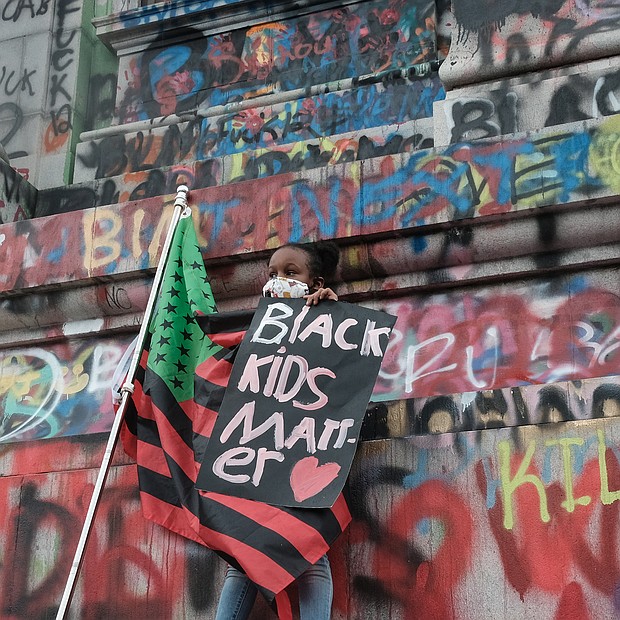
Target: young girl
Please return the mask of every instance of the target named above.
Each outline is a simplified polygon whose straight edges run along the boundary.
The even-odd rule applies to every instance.
[[[307,305],[315,305],[324,300],[338,300],[338,296],[331,288],[325,287],[325,282],[334,276],[339,260],[339,248],[332,242],[318,242],[313,244],[288,244],[277,249],[270,258],[268,269],[269,279],[263,290],[263,295],[269,297],[305,297]],[[325,555],[297,579],[299,596],[300,620],[330,620],[333,591],[331,571],[328,559]],[[245,574],[230,565],[227,570],[215,620],[246,620],[250,614],[258,591],[255,585]]]

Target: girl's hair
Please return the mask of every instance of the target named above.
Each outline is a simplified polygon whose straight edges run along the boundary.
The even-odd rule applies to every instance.
[[[340,254],[340,249],[333,241],[318,241],[313,243],[288,243],[280,247],[288,247],[300,249],[308,255],[308,265],[311,277],[323,277],[326,281],[332,279],[335,275],[339,260]]]

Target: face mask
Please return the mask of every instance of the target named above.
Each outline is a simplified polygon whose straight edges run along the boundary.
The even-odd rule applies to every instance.
[[[301,298],[309,293],[309,288],[307,284],[294,279],[281,277],[274,277],[267,282],[263,288],[263,297],[284,298]]]

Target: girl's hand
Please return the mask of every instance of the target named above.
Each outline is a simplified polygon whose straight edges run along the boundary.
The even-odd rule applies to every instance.
[[[319,288],[318,290],[308,295],[305,295],[306,303],[307,306],[313,305],[317,305],[320,301],[325,300],[329,300],[338,301],[338,295],[330,288]]]

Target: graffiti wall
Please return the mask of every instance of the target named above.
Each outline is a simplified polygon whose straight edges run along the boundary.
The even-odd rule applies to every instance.
[[[374,395],[377,401],[369,406],[365,422],[377,438],[405,435],[422,435],[545,424],[616,417],[620,411],[620,394],[617,376],[594,379],[578,380],[541,385],[532,385],[418,398],[407,400],[404,408],[402,400],[384,404]]]
[[[333,159],[337,161],[349,161],[377,156],[384,152],[400,152],[422,146],[432,146],[432,128],[421,135],[419,129],[408,130],[408,122],[431,117],[433,102],[443,98],[443,90],[436,77],[417,80],[400,79],[394,83],[378,84],[296,100],[278,105],[257,107],[216,117],[198,118],[187,123],[126,135],[120,134],[79,144],[75,181],[88,181],[94,178],[112,177],[170,166],[184,162],[223,159],[209,163],[217,169],[225,168],[224,161],[238,171],[220,182],[232,182],[246,178],[255,178],[255,174],[245,172],[245,161],[263,156],[263,160],[275,159],[274,172],[313,168]]]
[[[526,72],[533,69],[538,70],[617,55],[619,46],[617,34],[620,24],[620,13],[616,4],[600,0],[589,1],[569,0],[543,3],[526,1],[516,6],[513,2],[488,0],[482,3],[465,0],[454,0],[452,9],[456,27],[449,53],[449,60],[442,68],[441,77],[448,88]]]
[[[0,225],[6,223],[13,222],[33,217],[36,207],[37,196],[38,192],[28,181],[27,171],[21,171],[27,175],[23,177],[17,169],[17,171],[4,161],[0,160]]]
[[[545,72],[544,76],[533,74],[497,81],[484,92],[474,87],[464,87],[451,92],[444,104],[436,104],[436,114],[434,120],[436,144],[453,143],[480,138],[493,137],[545,127],[610,116],[620,112],[620,70],[615,59],[605,59],[589,64],[587,72],[581,71],[574,67]]]
[[[330,165],[355,161],[391,154],[410,152],[433,145],[432,123],[425,120],[380,127],[380,129],[341,134],[336,137],[323,137],[264,148],[242,148],[239,153],[213,158],[189,160],[185,163],[173,163],[183,159],[177,149],[181,143],[175,138],[170,139],[168,131],[178,136],[178,129],[164,130],[162,136],[155,130],[147,135],[139,132],[135,139],[126,137],[106,138],[78,149],[79,162],[75,172],[86,179],[106,176],[109,172],[116,175],[99,182],[86,181],[79,187],[74,187],[73,195],[80,193],[80,201],[70,199],[70,190],[42,190],[37,203],[37,216],[114,203],[119,203],[173,193],[182,178],[195,189],[268,177],[277,174],[308,171]],[[144,150],[135,149],[134,139],[144,146]],[[151,167],[166,162],[170,164]]]
[[[333,620],[619,619],[620,412],[620,146],[619,11],[613,2],[570,0],[549,2],[386,0],[299,3],[222,0],[152,2],[135,0],[7,0],[0,4],[0,141],[10,162],[0,161],[0,505],[0,617],[10,620],[55,618],[114,415],[112,396],[143,314],[180,182],[189,185],[198,239],[221,310],[252,307],[261,291],[268,251],[287,242],[336,239],[342,252],[335,288],[343,299],[396,314],[398,318],[369,404],[349,485],[353,524],[331,552],[335,589]],[[71,609],[71,619],[212,619],[226,565],[209,551],[148,522],[141,513],[135,464],[118,448],[105,489]],[[264,602],[257,604],[252,620],[270,617]]]
[[[617,427],[613,422],[584,422],[531,426],[515,430],[494,430],[361,443],[350,479],[353,525],[331,554],[335,585],[334,619],[363,620],[376,617],[453,619],[533,617],[556,620],[572,614],[584,620],[617,617],[616,591],[619,577],[617,539],[620,474]],[[80,618],[112,617],[211,618],[225,565],[205,550],[147,522],[141,515],[136,490],[135,468],[119,460],[106,487],[71,613]],[[0,596],[4,618],[54,617],[93,484],[102,441],[85,445],[65,440],[18,445],[3,453],[4,470],[19,472],[61,464],[75,456],[75,465],[56,472],[4,477],[0,481],[3,506],[0,527],[3,533],[0,551],[5,564],[25,567],[3,576]],[[256,609],[253,618],[266,618],[264,607]]]
[[[89,542],[89,549],[72,607],[72,616],[91,619],[104,617],[135,618],[211,617],[215,598],[224,565],[205,549],[149,525],[142,515],[136,489],[136,475],[134,466],[118,466],[112,472],[98,511],[100,518]],[[96,467],[96,459],[101,459],[101,441],[90,445],[54,442],[48,449],[65,454],[61,473],[30,475],[22,485],[19,476],[0,479],[0,493],[6,509],[2,511],[1,526],[4,535],[13,536],[13,542],[2,546],[0,553],[5,565],[21,566],[20,570],[3,574],[1,590],[1,612],[3,618],[54,618],[62,594],[96,476],[96,469],[81,470],[68,467],[70,455],[84,463],[84,454],[89,454],[88,467]],[[27,456],[21,448],[14,456],[15,471],[23,472]],[[38,450],[37,456],[45,459],[45,454]]]
[[[160,23],[173,18],[194,16],[198,13],[214,8],[229,7],[239,4],[244,0],[199,0],[189,3],[181,3],[169,0],[163,2],[163,9],[153,10],[149,5],[155,2],[141,2],[137,0],[115,0],[113,12],[118,13],[123,27],[129,29],[153,23]]]
[[[425,1],[405,2],[401,0],[373,0],[268,23],[241,28],[211,36],[203,36],[199,30],[185,32],[186,42],[164,48],[157,42],[143,53],[122,57],[119,72],[118,118],[120,123],[180,113],[200,107],[205,108],[278,90],[289,91],[338,80],[363,76],[390,69],[403,68],[436,58],[435,19],[434,3]]]
[[[30,168],[27,158],[37,152],[36,136],[40,133],[40,115],[48,87],[45,71],[35,59],[24,52],[24,36],[28,35],[31,43],[46,47],[53,21],[53,7],[47,2],[31,3],[27,6],[23,3],[3,3],[0,19],[3,34],[10,32],[15,38],[10,38],[4,34],[0,43],[2,63],[0,70],[0,139],[10,159],[19,162],[21,168]]]
[[[612,288],[589,286],[583,275],[561,279],[530,281],[526,283],[479,288],[475,292],[461,291],[396,301],[381,307],[399,317],[375,389],[375,395],[387,400],[462,392],[471,392],[532,383],[550,383],[620,374],[620,296],[616,286],[618,273],[615,269],[609,274],[591,274],[591,282],[608,277]]]
[[[370,304],[398,317],[374,390],[369,424],[386,424],[379,436],[463,431],[498,426],[512,426],[604,417],[614,410],[619,388],[615,386],[620,372],[620,299],[617,267],[575,275],[534,280],[519,284],[456,289],[450,292],[406,297]],[[57,343],[0,350],[0,410],[2,414],[0,443],[89,435],[110,430],[113,417],[111,393],[115,380],[114,372],[128,356],[133,333],[113,338],[105,337],[106,322],[101,318],[81,328],[90,331],[89,337],[70,336],[78,328],[66,326],[64,338]],[[110,314],[129,310],[139,296],[113,286],[100,291]],[[5,325],[21,308],[3,308]],[[530,401],[526,402],[519,388],[525,386]]]
[[[26,348],[0,350],[0,409],[2,416],[0,427],[0,443],[30,441],[55,437],[80,436],[109,431],[114,415],[112,405],[112,388],[114,384],[114,373],[121,361],[130,339],[126,337],[111,339],[91,339],[86,342],[71,340],[56,345],[34,346]]]
[[[457,144],[438,150],[426,150],[331,166],[327,172],[283,174],[191,192],[201,241],[208,259],[259,251],[287,242],[323,238],[345,238],[396,231],[414,231],[420,227],[497,215],[513,214],[529,209],[615,195],[619,190],[617,168],[620,115],[590,129],[541,132],[535,136]],[[6,227],[0,257],[10,267],[0,275],[0,290],[35,284],[50,283],[153,267],[170,212],[161,208],[169,199],[156,198],[87,210],[76,216],[69,213]],[[27,261],[22,260],[27,247],[43,248]],[[414,237],[411,241],[411,250],[424,249],[424,241]],[[177,181],[192,179],[179,174]],[[265,217],[256,217],[257,208]]]
[[[85,3],[78,0],[39,0],[28,2],[7,0],[0,8],[0,118],[0,141],[4,146],[12,166],[38,188],[57,187],[70,182],[75,143],[82,129],[98,126],[91,116],[103,116],[108,124],[113,110],[105,100],[105,87],[97,73],[97,64],[109,67],[109,52],[95,39],[91,22],[94,0]],[[48,54],[49,62],[41,63],[42,49]],[[92,70],[93,86],[89,97],[89,84]],[[113,75],[113,97],[116,89],[116,74]],[[87,106],[101,109],[87,113]]]
[[[344,617],[442,618],[501,618],[534,617],[547,619],[616,617],[617,549],[607,541],[617,527],[618,463],[612,424],[568,423],[559,431],[549,424],[512,433],[497,430],[420,439],[364,443],[350,481],[357,518],[348,536],[347,574],[351,575],[354,594],[346,599]]]

